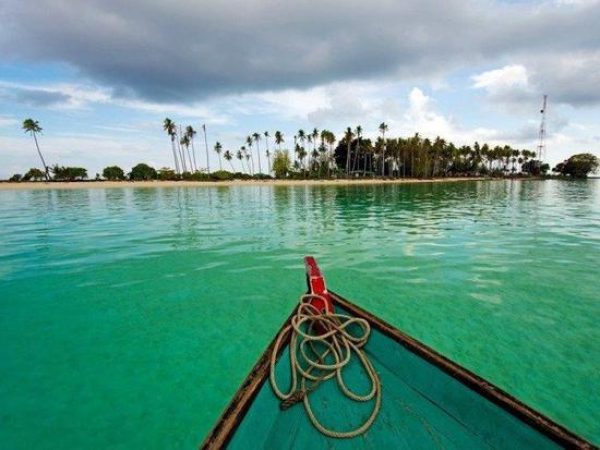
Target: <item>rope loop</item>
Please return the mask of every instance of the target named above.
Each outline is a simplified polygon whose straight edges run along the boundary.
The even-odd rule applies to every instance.
[[[321,312],[309,302],[314,299],[326,300],[321,296],[314,294],[306,294],[301,297],[296,314],[292,317],[290,325],[284,328],[277,338],[271,357],[270,372],[270,380],[274,393],[281,401],[280,408],[284,410],[302,401],[311,422],[323,435],[336,438],[351,438],[362,434],[368,430],[376,418],[381,406],[381,385],[378,375],[363,349],[368,340],[371,330],[367,320],[343,314]],[[375,399],[375,404],[369,418],[358,428],[348,431],[335,431],[324,427],[316,417],[310,405],[309,394],[321,383],[335,377],[340,389],[346,397],[357,402],[365,402]],[[342,372],[351,360],[353,354],[357,356],[371,383],[370,392],[364,395],[355,394],[345,384]],[[275,373],[275,366],[280,347],[287,333],[291,333],[289,346],[290,352],[291,385],[288,392],[283,392],[278,386]]]

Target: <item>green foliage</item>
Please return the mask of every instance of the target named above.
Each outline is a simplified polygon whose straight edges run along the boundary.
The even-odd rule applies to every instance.
[[[256,174],[252,177],[253,179],[262,180],[269,180],[274,178],[267,174],[262,174],[262,173],[260,174]]]
[[[105,168],[104,167],[102,174],[103,178],[104,178],[110,181],[120,180],[124,180],[125,178],[125,174],[123,170],[119,167],[117,166],[109,166]]]
[[[87,171],[85,168],[75,167],[67,167],[55,165],[50,169],[53,175],[53,179],[56,181],[74,181],[83,180],[87,178]]]
[[[24,120],[22,125],[22,129],[27,133],[39,133],[43,130],[42,129],[39,124],[39,122],[30,118]]]
[[[216,181],[221,181],[232,180],[234,177],[233,173],[224,170],[220,170],[215,172],[211,173],[211,177]]]
[[[129,175],[129,179],[137,181],[146,180],[156,180],[158,175],[156,170],[150,166],[144,163],[140,163],[133,167]]]
[[[553,172],[557,172],[565,176],[569,176],[573,178],[585,178],[589,175],[587,174],[596,172],[599,166],[599,161],[597,157],[590,153],[583,153],[579,154],[575,154],[552,169]]]
[[[205,172],[195,172],[191,174],[190,175],[186,180],[195,181],[211,181],[213,180],[211,176]]]
[[[285,178],[290,171],[291,167],[291,162],[289,152],[286,150],[275,150],[273,157],[272,169],[275,175],[275,178]]]
[[[46,177],[43,171],[39,169],[35,168],[31,168],[22,178],[22,181],[31,181],[29,180],[37,181],[42,180]]]
[[[21,174],[13,174],[9,179],[8,181],[11,182],[20,182],[22,179],[23,178]]]
[[[163,181],[167,181],[176,180],[179,178],[175,171],[174,170],[169,168],[164,167],[158,170],[158,179]]]

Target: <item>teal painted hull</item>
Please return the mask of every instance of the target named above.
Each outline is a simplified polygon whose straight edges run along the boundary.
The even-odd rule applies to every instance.
[[[582,448],[594,448],[589,443],[522,404],[492,385],[433,352],[433,360],[388,333],[384,322],[383,328],[372,325],[372,333],[365,350],[379,375],[382,385],[382,404],[380,413],[373,425],[365,434],[351,439],[328,438],[313,427],[301,402],[286,410],[282,410],[264,371],[258,373],[262,378],[248,399],[248,403],[236,412],[228,410],[224,416],[230,415],[230,429],[226,432],[214,430],[204,443],[204,448],[254,449],[384,449],[547,449],[567,447]],[[344,431],[357,427],[369,416],[374,403],[356,403],[343,396],[334,380],[328,380],[310,394],[311,406],[319,420],[328,428]],[[366,394],[371,386],[360,364],[355,360],[344,371],[344,380],[353,391]],[[282,389],[286,391],[290,373],[289,350],[286,346],[276,364],[276,373]],[[336,312],[357,314],[357,310],[347,311],[341,306],[356,307],[333,294],[336,299]],[[256,366],[263,367],[266,361],[264,357]],[[214,439],[220,433],[223,437]]]

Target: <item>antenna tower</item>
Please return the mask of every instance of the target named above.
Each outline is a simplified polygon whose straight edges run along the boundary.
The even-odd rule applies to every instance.
[[[537,159],[542,163],[545,157],[546,150],[545,146],[546,126],[546,115],[547,99],[547,95],[544,93],[542,107],[540,111],[541,115],[541,121],[539,131],[539,143],[537,149]]]

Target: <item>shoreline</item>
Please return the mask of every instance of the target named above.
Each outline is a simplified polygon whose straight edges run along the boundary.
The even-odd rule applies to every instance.
[[[0,182],[0,190],[50,190],[114,188],[160,188],[183,187],[226,187],[249,186],[335,186],[358,185],[401,184],[434,183],[469,181],[482,181],[491,180],[491,178],[477,177],[449,177],[447,178],[423,179],[363,179],[351,180],[347,179],[329,180],[244,180],[218,181],[89,181],[59,182]]]

